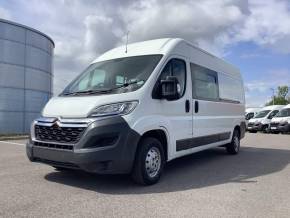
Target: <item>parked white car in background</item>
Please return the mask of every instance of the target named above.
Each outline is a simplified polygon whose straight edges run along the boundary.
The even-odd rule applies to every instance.
[[[157,182],[161,175],[165,163],[179,157],[203,150],[224,145],[229,154],[238,154],[240,146],[240,139],[244,137],[245,131],[245,103],[242,77],[238,69],[218,58],[181,39],[170,39],[166,38],[130,44],[109,51],[97,58],[88,68],[66,87],[64,91],[57,97],[52,98],[43,109],[42,116],[33,123],[31,130],[31,137],[26,147],[27,155],[31,161],[46,163],[55,167],[60,170],[64,168],[80,169],[85,171],[102,174],[125,173],[131,173],[134,180],[139,183],[149,185]]]
[[[272,106],[267,106],[261,109],[261,110],[254,118],[250,119],[247,126],[247,130],[252,133],[256,133],[258,131],[268,132],[270,129],[269,130],[271,119],[286,105],[270,105]]]
[[[247,127],[249,120],[253,118],[253,117],[257,115],[257,113],[261,111],[261,108],[257,107],[253,107],[249,108],[246,108],[245,112],[245,116],[246,126]]]
[[[276,116],[272,118],[270,127],[270,131],[274,133],[280,133],[278,132],[285,133],[290,132],[290,104],[289,104],[282,109],[279,112]]]

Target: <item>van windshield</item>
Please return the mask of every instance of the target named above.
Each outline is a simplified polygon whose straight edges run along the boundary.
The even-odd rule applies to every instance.
[[[260,112],[253,118],[262,118],[266,116],[270,111],[271,110],[265,110]]]
[[[121,58],[98,62],[92,64],[82,73],[73,81],[65,88],[61,95],[81,95],[113,93],[121,93],[134,91],[142,87],[162,57],[162,55],[145,55],[143,56],[138,56]]]
[[[290,108],[284,108],[286,109],[282,109],[275,117],[290,117]]]

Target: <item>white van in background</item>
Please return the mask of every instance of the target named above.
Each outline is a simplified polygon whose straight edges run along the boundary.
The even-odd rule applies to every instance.
[[[70,83],[60,95],[51,99],[44,108],[41,117],[33,122],[31,129],[31,136],[26,148],[28,158],[32,161],[48,164],[60,170],[66,168],[77,169],[100,174],[130,173],[136,182],[147,185],[155,183],[160,179],[165,163],[179,157],[210,148],[224,146],[229,154],[238,154],[240,147],[240,139],[244,137],[245,131],[245,105],[243,83],[239,70],[231,65],[182,39],[171,39],[167,38],[135,43],[113,49],[100,56],[82,73],[75,80]]]
[[[267,106],[261,109],[261,110],[254,118],[250,119],[247,126],[247,130],[252,133],[256,133],[258,131],[268,132],[269,130],[271,120],[279,111],[281,109],[285,106],[283,105],[270,105],[272,106]]]
[[[257,115],[258,112],[260,112],[261,108],[257,107],[253,107],[249,108],[246,108],[245,112],[245,116],[246,126],[247,127],[249,120],[253,118],[253,117]]]
[[[272,118],[270,127],[270,131],[274,133],[280,133],[278,132],[285,133],[290,132],[290,104],[289,104],[282,109],[279,112],[276,116]]]

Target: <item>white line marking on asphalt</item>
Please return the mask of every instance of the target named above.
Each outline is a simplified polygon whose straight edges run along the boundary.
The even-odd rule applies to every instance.
[[[4,141],[0,141],[0,143],[4,143],[18,145],[25,146],[25,144],[18,143],[14,142]]]

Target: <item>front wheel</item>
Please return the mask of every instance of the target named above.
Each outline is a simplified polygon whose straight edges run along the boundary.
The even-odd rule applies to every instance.
[[[132,173],[132,177],[135,182],[139,184],[146,185],[150,185],[154,184],[158,182],[161,176],[164,166],[165,160],[164,155],[164,151],[162,145],[159,140],[149,137],[145,138],[141,141],[138,149],[136,155],[134,166]]]
[[[229,154],[234,154],[232,155],[238,154],[238,153],[240,149],[240,135],[238,130],[236,128],[233,133],[232,140],[228,145],[227,143],[226,149]]]

